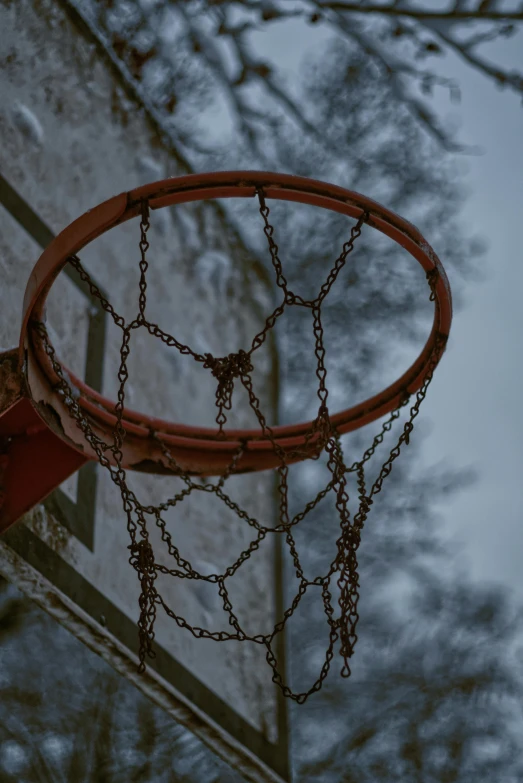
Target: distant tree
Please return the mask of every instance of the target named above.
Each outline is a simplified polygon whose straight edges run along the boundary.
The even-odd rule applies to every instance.
[[[447,499],[475,480],[472,472],[449,465],[422,469],[419,436],[415,434],[393,469],[365,524],[360,551],[359,640],[348,684],[337,679],[341,661],[334,658],[326,687],[303,707],[295,709],[298,780],[368,781],[468,782],[483,776],[518,781],[523,762],[520,701],[523,682],[513,651],[523,637],[523,617],[502,589],[484,588],[467,579],[451,541],[443,538],[433,508],[434,499]],[[328,146],[295,132],[290,118],[276,125],[270,154],[287,170],[350,184],[352,189],[372,195],[419,226],[445,261],[458,307],[462,300],[463,282],[481,274],[483,245],[477,238],[464,236],[459,217],[463,194],[452,169],[453,159],[427,135],[364,56],[340,41],[318,57],[304,74],[301,104],[314,106],[324,121]],[[364,232],[327,301],[325,316],[332,409],[363,398],[393,366],[398,375],[396,356],[427,334],[431,315],[425,280],[406,253]],[[273,207],[275,239],[281,247],[280,257],[297,291],[310,293],[323,280],[347,235],[347,219],[322,210],[310,210],[302,216],[290,207]],[[287,321],[280,336],[281,361],[285,377],[283,411],[298,420],[314,412],[312,330],[305,314]],[[316,678],[325,648],[325,622],[320,601],[308,604],[291,626],[293,684],[300,691]],[[332,502],[325,501],[308,517],[299,540],[310,577],[323,572],[331,558],[337,518]],[[326,475],[318,464],[294,470],[293,503],[300,506],[320,489]],[[371,426],[342,439],[349,465],[360,456],[379,428]],[[398,423],[368,467],[369,485],[398,435]],[[245,233],[255,237],[255,221],[246,223],[247,205],[241,215]],[[308,753],[317,760],[305,763]]]
[[[338,739],[315,760],[302,768],[300,778],[304,780],[331,779],[340,783],[362,783],[378,781],[414,783],[471,783],[478,780],[502,780],[507,783],[517,783],[523,774],[523,756],[521,742],[523,680],[516,652],[522,638],[523,614],[512,606],[504,591],[496,588],[484,588],[446,575],[418,583],[410,605],[411,621],[394,631],[389,621],[389,638],[381,648],[375,646],[373,655],[369,636],[366,647],[373,663],[363,662],[364,673],[357,683],[354,699],[350,699],[350,688],[345,689],[343,709],[341,694],[329,689],[330,698],[336,705]]]
[[[87,15],[103,34],[112,52],[123,62],[157,111],[166,118],[172,117],[171,130],[178,142],[190,152],[199,148],[191,105],[201,92],[202,82],[197,86],[194,76],[201,76],[209,99],[217,106],[226,104],[240,134],[258,151],[263,147],[263,139],[271,130],[269,108],[294,118],[301,132],[322,138],[325,122],[293,97],[293,92],[270,57],[258,54],[252,44],[253,34],[293,21],[294,35],[299,34],[300,25],[309,24],[324,28],[364,54],[381,80],[389,84],[396,100],[404,105],[415,120],[428,130],[447,150],[461,147],[431,106],[429,97],[437,87],[447,90],[453,100],[459,100],[458,81],[440,75],[434,61],[450,53],[497,85],[523,96],[523,73],[491,61],[486,53],[489,42],[515,35],[523,24],[523,13],[519,2],[456,0],[443,7],[438,2],[378,2],[334,0],[213,0],[74,0],[74,5]]]

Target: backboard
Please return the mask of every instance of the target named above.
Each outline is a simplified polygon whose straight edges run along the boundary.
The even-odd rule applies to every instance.
[[[271,679],[262,648],[194,639],[161,615],[157,625],[157,656],[144,676],[136,675],[138,584],[128,561],[128,539],[119,496],[107,476],[90,462],[0,538],[0,571],[172,715],[201,737],[215,752],[251,781],[289,779],[285,703]],[[109,68],[95,42],[52,0],[34,6],[25,1],[1,10],[3,60],[23,50],[17,67],[9,68],[1,89],[0,218],[0,270],[3,282],[0,294],[0,349],[17,346],[24,287],[36,258],[60,228],[101,200],[146,181],[188,171],[182,159],[158,139],[161,131],[131,96],[124,82]],[[150,301],[158,318],[196,349],[227,353],[243,335],[256,333],[271,293],[261,270],[228,224],[220,206],[209,202],[165,211],[152,217]],[[63,273],[55,283],[48,305],[48,324],[62,359],[94,388],[115,397],[118,341],[110,322],[74,273]],[[194,424],[211,426],[215,417],[213,384],[161,344],[144,339],[133,345],[129,404],[133,407]],[[167,520],[182,551],[202,569],[214,570],[240,554],[249,539],[243,523],[222,504],[201,496]],[[139,229],[135,221],[96,241],[81,258],[102,290],[110,290],[116,308],[133,307],[136,295]],[[281,556],[275,541],[241,570],[233,589],[239,612],[247,615],[254,628],[272,628],[282,600]],[[196,589],[161,585],[167,600],[198,624],[221,627],[219,600],[212,584]],[[270,473],[232,477],[232,495],[255,516],[267,516],[275,488]],[[258,367],[258,389],[265,409],[276,419],[275,346],[270,341]],[[139,474],[134,485],[146,498],[172,491],[172,478]],[[9,404],[8,369],[7,362],[0,369],[0,406]],[[250,426],[248,404],[238,409],[238,425]]]

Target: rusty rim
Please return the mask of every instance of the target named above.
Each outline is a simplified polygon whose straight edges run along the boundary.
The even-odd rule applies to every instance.
[[[24,297],[23,318],[20,340],[20,361],[26,376],[28,388],[40,414],[51,428],[78,450],[90,456],[94,456],[60,399],[52,390],[57,378],[41,341],[30,325],[32,320],[41,320],[46,299],[53,282],[69,258],[95,239],[117,225],[139,215],[145,199],[152,209],[204,199],[239,197],[253,198],[260,187],[267,199],[293,201],[332,210],[356,219],[367,213],[366,223],[392,239],[407,251],[422,267],[426,273],[436,272],[434,287],[434,318],[431,333],[417,359],[399,379],[380,393],[359,404],[331,416],[331,421],[340,434],[352,431],[381,417],[398,407],[406,393],[413,394],[421,387],[438,340],[448,338],[452,316],[451,291],[443,266],[420,232],[410,223],[371,199],[334,185],[301,177],[261,172],[239,171],[191,175],[156,182],[119,195],[99,205],[73,222],[58,235],[40,257],[29,279]],[[223,473],[242,440],[248,442],[237,473],[277,467],[279,461],[268,438],[258,430],[226,430],[223,437],[218,437],[215,429],[194,427],[150,417],[145,414],[126,409],[123,422],[127,434],[124,453],[126,467],[170,473],[151,435],[151,430],[168,445],[173,455],[191,472],[213,475]],[[115,422],[114,403],[89,387],[71,373],[69,374],[80,395],[79,401],[91,424],[102,437],[112,433]],[[277,443],[288,452],[302,447],[311,422],[272,427]],[[47,405],[59,414],[59,425],[55,416],[49,415]],[[309,447],[310,454],[315,450],[313,442]]]

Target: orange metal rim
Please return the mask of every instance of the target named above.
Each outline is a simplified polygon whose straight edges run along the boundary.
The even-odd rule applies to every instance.
[[[374,397],[331,416],[331,421],[340,434],[354,430],[387,414],[398,406],[406,393],[413,394],[422,386],[438,338],[448,338],[452,317],[452,302],[450,288],[444,268],[432,248],[412,224],[369,198],[338,186],[306,178],[266,172],[236,171],[192,175],[164,180],[132,190],[108,200],[81,216],[60,233],[43,253],[33,270],[25,291],[20,342],[20,361],[26,375],[30,392],[36,402],[47,401],[67,416],[63,403],[52,391],[56,380],[50,361],[37,335],[30,327],[31,320],[41,320],[46,298],[54,280],[71,255],[76,254],[92,241],[117,225],[139,215],[145,199],[152,210],[196,200],[238,197],[253,198],[261,187],[265,198],[298,202],[335,211],[356,219],[367,213],[366,224],[388,236],[405,249],[427,272],[436,268],[434,320],[429,337],[415,362],[398,380]],[[218,439],[216,429],[193,427],[150,417],[145,414],[125,409],[124,422],[130,452],[127,466],[134,467],[142,460],[155,460],[150,434],[152,430],[179,456],[183,455],[194,472],[219,473],[224,470],[241,441],[248,441],[246,451],[239,466],[239,470],[261,470],[279,465],[270,440],[259,430],[228,430]],[[89,387],[65,368],[79,393],[79,403],[90,421],[94,422],[101,433],[112,433],[115,421],[114,403]],[[273,427],[272,432],[279,445],[288,451],[300,448],[312,423],[304,423]],[[77,428],[68,428],[66,439],[80,451],[86,452],[86,445]]]

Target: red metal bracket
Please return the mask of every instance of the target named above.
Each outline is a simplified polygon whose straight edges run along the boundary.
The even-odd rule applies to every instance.
[[[29,399],[21,397],[7,410],[0,414],[0,535],[32,508],[44,499],[64,481],[88,461],[86,457],[71,447],[48,428],[37,413]]]

